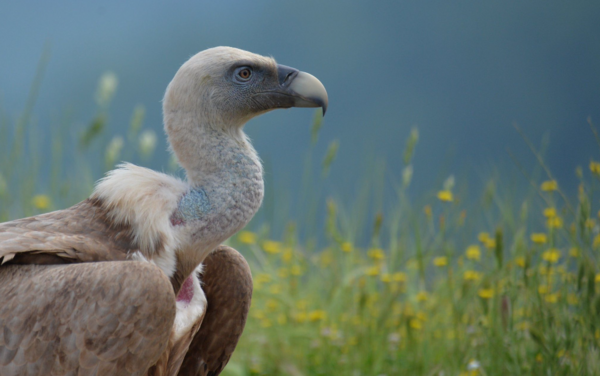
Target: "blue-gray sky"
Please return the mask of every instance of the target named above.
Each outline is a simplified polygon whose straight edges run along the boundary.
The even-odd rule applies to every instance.
[[[111,111],[112,133],[128,123],[133,107],[140,102],[148,109],[145,125],[162,133],[160,100],[170,79],[186,58],[207,47],[228,45],[275,57],[279,62],[314,74],[327,86],[331,103],[315,154],[321,156],[330,140],[340,139],[340,153],[330,180],[336,186],[353,186],[363,175],[365,158],[385,157],[391,170],[399,173],[405,139],[413,126],[418,126],[421,135],[415,162],[415,185],[428,188],[442,176],[451,173],[476,181],[494,165],[518,174],[505,149],[510,148],[527,167],[533,166],[533,158],[512,125],[517,122],[536,145],[546,133],[550,138],[547,160],[562,185],[575,187],[574,169],[578,165],[586,166],[592,157],[600,160],[599,151],[586,122],[588,115],[600,125],[600,4],[596,1],[381,1],[225,1],[215,2],[193,1],[151,2],[134,0],[91,2],[65,1],[0,2],[0,93],[3,108],[15,116],[22,107],[45,43],[50,42],[51,56],[35,113],[40,125],[49,128],[66,107],[74,110],[73,119],[85,123],[94,113],[93,95],[99,76],[109,69],[117,74],[121,83]],[[272,164],[274,180],[290,186],[300,181],[303,159],[310,142],[308,127],[313,112],[301,109],[274,112],[252,121],[246,128],[261,156]],[[159,168],[166,157],[164,139],[152,167]]]

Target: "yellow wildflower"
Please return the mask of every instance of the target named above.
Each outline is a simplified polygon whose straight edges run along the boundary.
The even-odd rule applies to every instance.
[[[420,291],[416,296],[417,301],[423,302],[427,300],[428,299],[428,295],[427,292],[423,291]]]
[[[569,250],[569,256],[575,258],[579,257],[579,252],[578,248],[574,247]]]
[[[299,265],[293,265],[290,270],[291,274],[295,276],[299,276],[303,274],[302,269]]]
[[[368,256],[376,260],[381,260],[385,259],[385,253],[382,249],[378,248],[372,248],[367,251]]]
[[[595,227],[596,223],[595,219],[591,218],[587,218],[585,222],[585,227],[590,228],[591,228]]]
[[[555,208],[551,207],[544,209],[543,213],[545,217],[550,218],[556,217],[557,213]]]
[[[485,232],[480,232],[478,236],[478,239],[480,242],[485,244],[487,241],[491,239],[489,233]]]
[[[421,321],[415,318],[414,318],[409,321],[410,328],[417,330],[421,330],[422,329],[422,325]]]
[[[391,282],[392,278],[390,274],[388,273],[383,273],[380,278],[382,282],[387,283]]]
[[[256,234],[250,231],[241,231],[238,236],[238,240],[242,243],[245,244],[255,244],[257,239],[257,238]]]
[[[48,209],[51,203],[50,197],[46,195],[37,195],[32,198],[32,205],[38,209],[43,210]]]
[[[323,310],[313,310],[315,311],[311,311],[308,315],[308,319],[313,322],[318,321],[325,320],[326,316],[326,312]]]
[[[276,254],[281,252],[281,243],[276,241],[268,240],[263,242],[263,249],[268,253],[272,254]]]
[[[549,181],[544,181],[541,185],[541,190],[547,192],[554,191],[558,190],[558,183],[555,181],[557,180],[547,180]]]
[[[348,242],[343,242],[341,245],[341,250],[344,252],[351,252],[353,250],[353,246],[352,243]]]
[[[490,238],[486,240],[484,244],[486,248],[490,249],[494,249],[496,246],[496,240],[491,238]]]
[[[481,279],[481,273],[480,273],[476,271],[468,270],[463,273],[463,278],[468,281],[476,281],[480,279]]]
[[[407,277],[406,273],[401,272],[397,272],[392,275],[393,282],[406,282],[408,278]]]
[[[547,241],[547,235],[543,233],[532,233],[530,239],[531,237],[532,242],[536,243],[537,244],[545,244]]]
[[[595,281],[596,283],[600,283],[600,273],[599,273],[595,275]]]
[[[542,258],[546,261],[550,263],[557,263],[561,256],[559,251],[553,248],[548,250],[543,253]]]
[[[367,267],[365,274],[369,276],[375,276],[379,275],[379,268],[376,266],[372,266],[368,268]]]
[[[271,276],[268,274],[264,273],[260,273],[256,278],[256,282],[263,283],[267,283],[271,281]]]
[[[466,251],[466,257],[471,260],[480,260],[480,256],[481,254],[479,246],[475,245],[472,245],[468,247]]]
[[[540,285],[538,288],[538,292],[541,296],[542,295],[549,293],[550,289],[549,286],[545,285]]]
[[[589,166],[590,170],[593,174],[600,175],[600,163],[592,160]]]
[[[481,288],[483,289],[479,289],[478,294],[481,298],[486,299],[491,299],[494,295],[494,290],[491,288]]]
[[[541,353],[538,353],[536,356],[535,360],[537,361],[535,362],[541,363],[543,361],[543,357]]]
[[[563,226],[563,221],[561,217],[556,216],[554,217],[548,218],[547,222],[547,226],[552,229],[556,229],[564,227]]]
[[[547,294],[544,298],[547,303],[557,303],[558,299],[558,294],[556,293],[552,293],[554,294]]]
[[[452,202],[453,200],[453,195],[451,191],[447,190],[443,190],[438,192],[437,197],[440,201],[447,202]]]
[[[447,265],[448,263],[448,258],[444,256],[440,257],[436,257],[433,259],[433,263],[435,266],[442,267]]]
[[[515,262],[519,267],[524,268],[525,268],[526,264],[526,260],[525,257],[516,257],[515,260]]]
[[[291,247],[286,247],[283,252],[282,255],[282,260],[287,263],[293,258],[293,252]]]

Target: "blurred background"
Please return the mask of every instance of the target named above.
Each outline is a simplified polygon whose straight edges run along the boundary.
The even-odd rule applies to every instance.
[[[499,170],[518,188],[528,185],[514,160],[529,172],[537,162],[513,124],[517,124],[537,148],[547,140],[545,159],[563,189],[574,194],[577,182],[573,175],[577,165],[586,166],[598,150],[587,120],[600,119],[600,2],[518,1],[419,2],[387,1],[372,2],[288,1],[157,2],[127,1],[80,2],[4,1],[0,6],[0,103],[6,116],[16,118],[25,105],[38,63],[46,49],[49,55],[33,117],[43,135],[64,119],[85,128],[96,111],[94,96],[99,77],[106,71],[115,72],[119,83],[110,111],[110,134],[125,134],[136,104],[145,106],[144,128],[154,129],[158,136],[157,152],[144,165],[166,170],[168,156],[162,131],[161,100],[166,86],[181,64],[198,51],[223,44],[274,57],[281,63],[306,71],[320,78],[330,94],[330,107],[315,147],[313,165],[318,166],[330,142],[339,139],[339,151],[327,183],[348,200],[353,200],[358,183],[375,164],[386,163],[386,182],[400,177],[403,147],[412,127],[417,127],[421,136],[414,161],[412,192],[437,191],[448,176],[454,173],[458,185],[466,182],[473,192]],[[245,128],[267,166],[267,177],[274,185],[294,194],[301,182],[310,136],[311,110],[293,109],[273,112],[252,121]]]
[[[313,74],[326,85],[331,103],[322,123],[317,111],[302,109],[274,111],[251,121],[245,128],[265,164],[266,200],[252,222],[227,242],[246,256],[254,274],[253,304],[243,338],[227,368],[227,376],[272,375],[600,375],[600,327],[600,222],[599,218],[600,142],[594,132],[600,125],[600,2],[596,1],[313,1],[198,1],[144,2],[140,0],[91,2],[0,1],[0,222],[64,208],[89,196],[94,182],[121,160],[172,173],[181,173],[168,154],[162,128],[161,100],[166,87],[181,64],[198,51],[223,44],[275,57],[279,62]]]

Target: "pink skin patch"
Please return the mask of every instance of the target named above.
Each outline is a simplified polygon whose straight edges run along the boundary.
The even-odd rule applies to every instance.
[[[190,303],[194,295],[193,280],[193,275],[192,275],[185,280],[177,296],[176,301],[179,302],[183,302],[187,304]]]
[[[173,227],[185,224],[185,221],[182,219],[176,217],[175,213],[173,213],[170,218],[170,221]]]

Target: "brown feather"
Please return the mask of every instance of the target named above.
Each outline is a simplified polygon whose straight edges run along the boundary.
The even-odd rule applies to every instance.
[[[127,226],[116,226],[108,219],[106,211],[99,200],[88,199],[70,208],[0,224],[0,264],[6,263],[27,264],[46,264],[118,260],[124,260],[130,252],[137,250],[137,246],[132,242],[131,229]]]
[[[0,371],[0,375],[53,375],[58,376],[76,374],[121,375],[143,375],[165,350],[175,316],[175,300],[169,280],[159,268],[149,263],[132,261],[128,262],[107,262],[64,265],[8,265],[0,268]]]
[[[184,376],[212,376],[220,374],[228,362],[234,350],[243,331],[250,305],[252,293],[252,279],[250,269],[242,255],[232,248],[225,246],[220,246],[208,256],[204,263],[204,271],[201,278],[208,305],[202,325],[192,342],[178,374]]]

